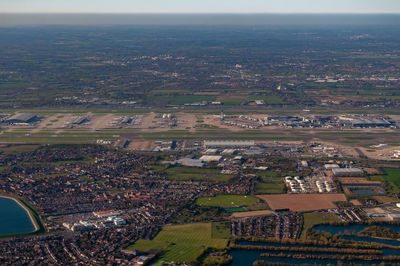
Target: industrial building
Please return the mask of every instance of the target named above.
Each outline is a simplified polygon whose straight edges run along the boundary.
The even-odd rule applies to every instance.
[[[76,125],[81,125],[90,121],[90,118],[88,117],[78,117],[72,121],[71,124]]]
[[[224,149],[221,154],[226,155],[233,155],[237,153],[238,152],[234,149]]]
[[[326,170],[330,170],[338,168],[339,168],[341,167],[337,164],[325,164],[324,167]]]
[[[180,159],[175,162],[177,163],[184,166],[193,167],[203,167],[205,165],[203,161],[198,159],[184,158]]]
[[[332,171],[335,176],[342,175],[359,175],[364,173],[365,172],[361,169],[357,168],[336,168],[332,169]]]
[[[205,155],[201,157],[200,156],[200,160],[204,162],[220,162],[222,160],[222,156],[216,155]]]
[[[14,115],[13,115],[5,120],[6,123],[11,124],[22,124],[22,123],[26,124],[30,124],[35,122],[39,120],[37,115],[29,113],[19,113]]]
[[[255,146],[255,141],[253,140],[205,140],[204,143],[205,148],[247,148]]]
[[[348,123],[353,127],[365,128],[380,127],[391,127],[393,124],[387,120],[383,118],[379,118],[359,117],[350,117],[342,116],[338,118],[342,121],[342,125],[344,125]]]
[[[180,165],[190,167],[198,167],[200,168],[205,166],[205,164],[202,160],[198,159],[186,158],[181,158],[181,159],[173,161],[163,161],[162,164]]]

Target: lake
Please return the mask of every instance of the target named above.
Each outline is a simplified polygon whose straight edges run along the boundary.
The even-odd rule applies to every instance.
[[[358,233],[363,230],[373,225],[357,224],[352,224],[350,225],[343,225],[338,226],[326,225],[318,225],[313,228],[313,230],[319,231],[323,231],[331,233],[332,235],[339,234],[343,234],[347,232],[352,233]],[[400,232],[400,226],[387,224],[381,224],[378,226],[386,228],[396,232]]]
[[[4,235],[25,233],[34,232],[35,228],[27,212],[17,202],[13,200],[8,198],[4,198],[0,197],[0,235]]]

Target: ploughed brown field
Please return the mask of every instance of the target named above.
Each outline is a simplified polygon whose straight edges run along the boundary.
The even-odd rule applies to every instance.
[[[259,198],[267,202],[271,209],[275,210],[284,209],[289,209],[293,211],[303,212],[326,209],[337,208],[334,202],[342,202],[347,200],[344,194],[340,194],[336,193],[337,194],[289,194],[267,195],[258,195]]]

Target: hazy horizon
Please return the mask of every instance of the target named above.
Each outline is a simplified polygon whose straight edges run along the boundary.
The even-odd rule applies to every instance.
[[[325,14],[327,13],[312,14],[308,13],[300,14],[281,13],[245,14],[234,13],[230,14],[218,14],[214,13],[194,14],[188,13],[184,14],[168,13],[170,14],[150,13],[133,14],[123,13],[116,14],[108,13],[44,13],[38,14],[16,13],[0,13],[0,25],[4,26],[33,25],[400,25],[400,14]]]
[[[79,0],[71,0],[67,1],[61,0],[2,0],[0,3],[0,9],[4,12],[43,13],[131,13],[241,13],[351,13],[400,13],[400,2],[397,0],[332,0],[250,0],[204,0],[200,1],[196,0],[148,0],[144,1],[134,0],[87,0],[83,1]]]

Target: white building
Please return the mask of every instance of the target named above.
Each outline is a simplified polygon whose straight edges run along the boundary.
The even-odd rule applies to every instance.
[[[201,157],[200,156],[200,160],[206,162],[220,162],[222,160],[222,156],[216,155],[205,155]]]

